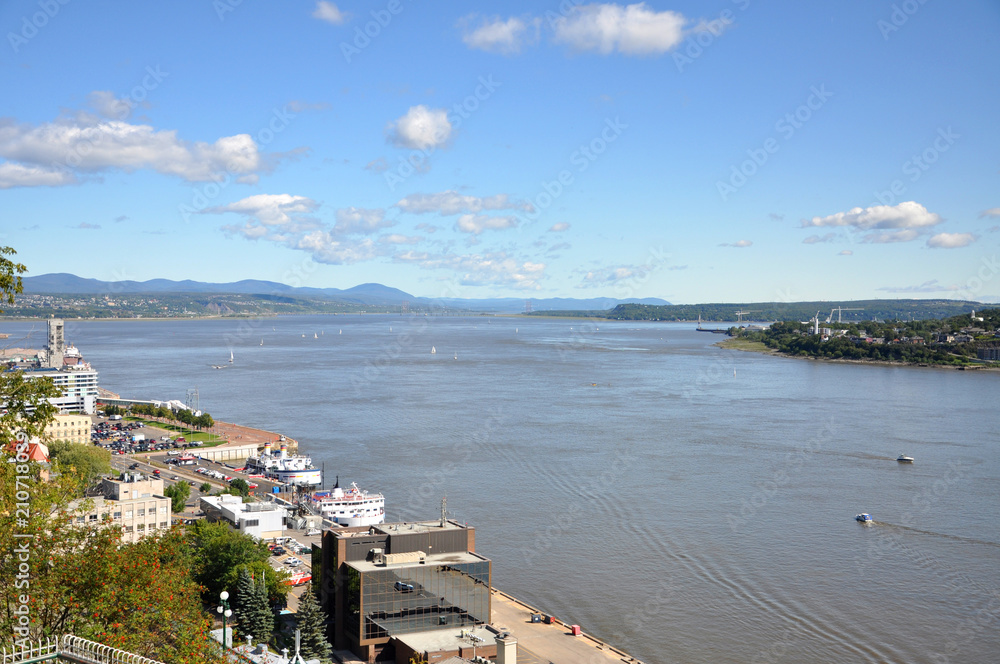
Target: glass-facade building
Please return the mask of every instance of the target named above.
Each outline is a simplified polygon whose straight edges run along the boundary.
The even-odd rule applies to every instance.
[[[358,635],[360,642],[385,639],[391,636],[437,629],[470,627],[490,622],[491,561],[473,553],[447,556],[448,561],[438,561],[428,558],[424,563],[376,567],[369,562],[349,563],[347,573],[347,592],[346,631]]]

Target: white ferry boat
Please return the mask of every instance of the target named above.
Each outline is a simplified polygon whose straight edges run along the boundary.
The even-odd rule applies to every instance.
[[[339,488],[339,479],[334,488],[329,491],[315,492],[309,497],[314,508],[325,517],[334,521],[341,525],[350,527],[357,526],[368,526],[383,523],[385,519],[384,502],[384,497],[382,493],[373,494],[360,490],[354,482],[347,490]]]
[[[287,450],[287,445],[281,444],[279,452],[274,452],[270,442],[266,442],[262,453],[258,456],[248,458],[245,467],[245,472],[250,475],[258,475],[271,480],[296,485],[317,485],[322,483],[321,470],[314,467],[310,457],[298,455],[288,455]]]

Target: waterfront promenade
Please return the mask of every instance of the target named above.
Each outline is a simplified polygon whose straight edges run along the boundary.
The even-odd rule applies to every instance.
[[[517,660],[519,664],[602,664],[610,662],[642,664],[640,661],[586,633],[576,636],[572,635],[570,626],[554,618],[552,624],[530,622],[532,614],[546,615],[544,612],[521,601],[508,594],[494,588],[492,592],[492,621],[494,627],[510,632],[517,640],[518,653]]]

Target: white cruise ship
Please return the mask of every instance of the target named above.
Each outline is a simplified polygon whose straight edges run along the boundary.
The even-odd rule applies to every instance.
[[[325,517],[334,521],[343,526],[368,526],[383,523],[385,519],[384,504],[384,497],[382,493],[373,494],[360,490],[355,483],[351,484],[350,488],[346,490],[339,488],[339,479],[337,485],[330,491],[314,492],[310,497],[312,507]]]
[[[258,475],[270,480],[296,485],[321,485],[321,470],[314,467],[310,457],[298,455],[289,455],[285,444],[281,444],[279,452],[274,452],[270,442],[266,442],[262,453],[258,456],[248,458],[246,463],[245,470],[249,475]]]

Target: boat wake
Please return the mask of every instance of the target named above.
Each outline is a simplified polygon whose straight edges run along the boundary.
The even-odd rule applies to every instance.
[[[872,521],[873,525],[892,529],[920,534],[966,543],[1000,548],[1000,543],[981,539],[926,530],[904,525],[878,521]]]

